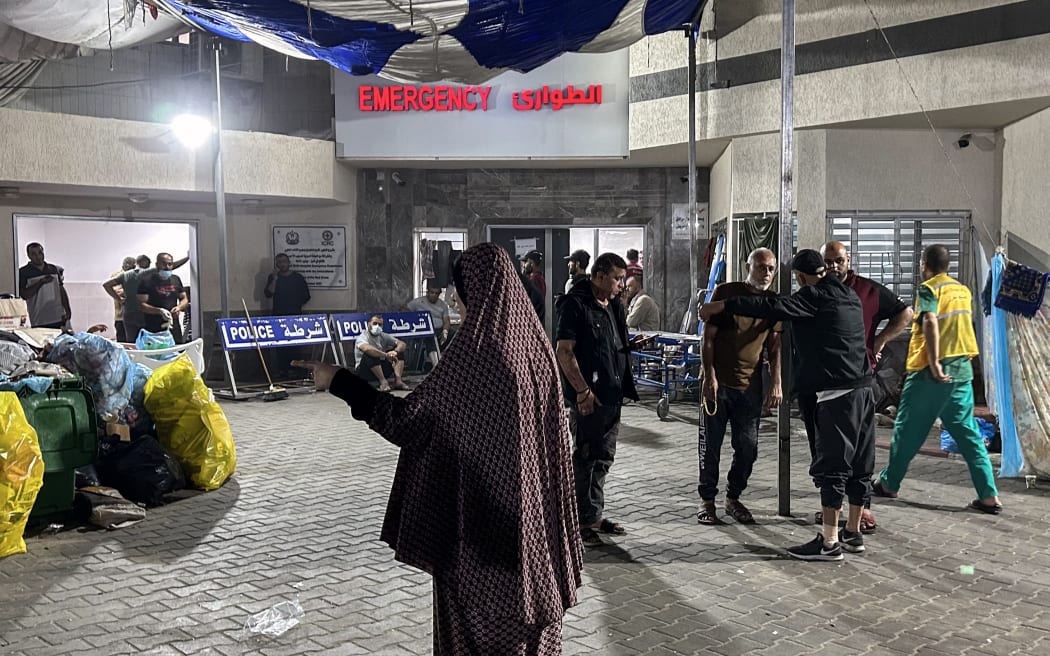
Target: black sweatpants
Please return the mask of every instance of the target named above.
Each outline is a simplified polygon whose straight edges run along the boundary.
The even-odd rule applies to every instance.
[[[713,502],[718,493],[720,456],[727,427],[732,429],[731,442],[733,450],[732,463],[728,474],[727,499],[738,499],[746,488],[758,454],[758,434],[763,402],[761,386],[743,391],[720,386],[717,395],[717,412],[711,417],[701,408],[698,436],[699,483],[698,492],[701,500]]]
[[[843,497],[848,497],[850,505],[864,506],[870,500],[872,475],[875,461],[874,396],[870,387],[863,387],[823,401],[817,399],[814,415],[814,456],[810,471],[816,486],[820,489],[822,507],[841,508]]]

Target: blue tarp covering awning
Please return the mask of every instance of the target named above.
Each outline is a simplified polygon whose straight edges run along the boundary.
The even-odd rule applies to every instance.
[[[405,81],[445,80],[477,83],[508,70],[530,71],[567,52],[606,52],[619,50],[648,35],[679,28],[693,20],[704,0],[257,0],[251,1],[163,0],[166,8],[199,28],[232,39],[252,41],[292,56],[322,60],[350,74],[374,74]]]

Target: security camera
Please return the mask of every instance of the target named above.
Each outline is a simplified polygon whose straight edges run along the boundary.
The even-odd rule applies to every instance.
[[[968,133],[964,134],[958,139],[957,144],[960,149],[967,148],[970,144],[974,134]]]
[[[687,175],[683,175],[679,177],[681,183],[686,184],[689,180],[689,176]]]
[[[404,186],[405,182],[401,176],[400,173],[395,171],[391,174],[391,178],[394,183],[398,186]]]

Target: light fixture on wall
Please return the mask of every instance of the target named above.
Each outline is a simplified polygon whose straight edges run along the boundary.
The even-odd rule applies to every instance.
[[[257,208],[263,205],[263,200],[256,198],[246,198],[241,201],[243,205],[252,208]]]
[[[147,203],[150,199],[149,195],[145,193],[138,192],[128,193],[128,200],[135,204],[142,204]]]
[[[182,144],[191,149],[195,149],[207,142],[216,129],[207,118],[192,114],[178,114],[171,120],[171,131]]]
[[[20,197],[20,191],[19,187],[11,186],[6,186],[4,187],[0,187],[0,198],[11,199],[15,199]]]

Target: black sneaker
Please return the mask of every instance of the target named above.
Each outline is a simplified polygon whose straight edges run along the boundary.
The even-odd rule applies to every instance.
[[[861,553],[865,551],[863,536],[860,532],[851,532],[844,528],[841,528],[838,534],[838,544],[842,550],[851,553]]]
[[[839,561],[844,559],[839,543],[837,543],[830,548],[825,546],[823,535],[818,533],[814,540],[804,544],[788,548],[787,553],[791,556],[802,560],[813,561]]]

